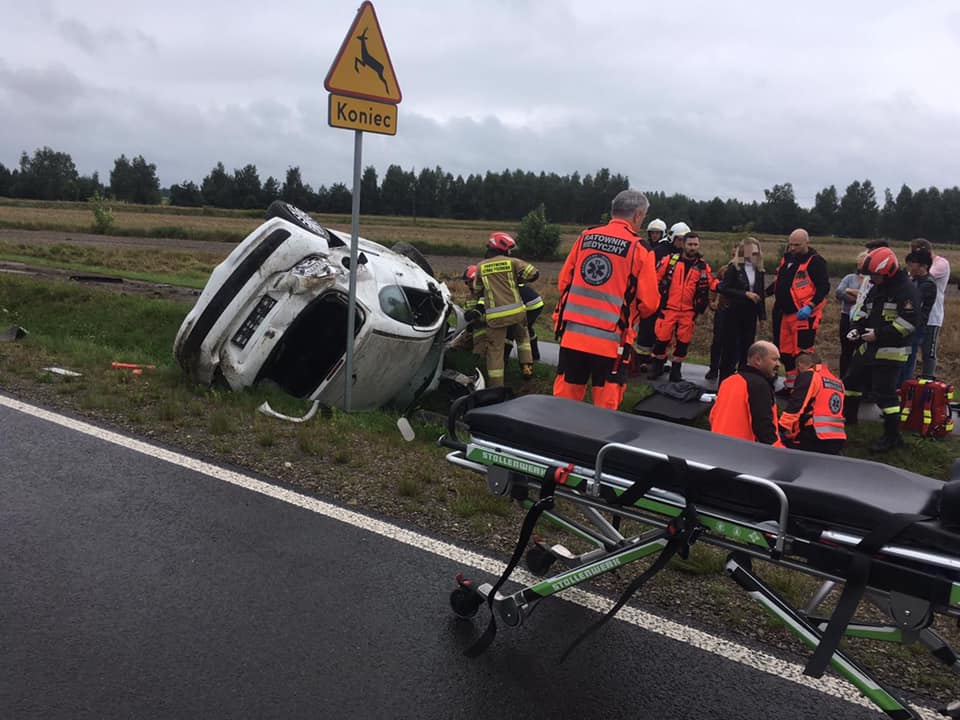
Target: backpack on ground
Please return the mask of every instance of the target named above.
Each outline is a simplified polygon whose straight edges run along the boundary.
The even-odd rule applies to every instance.
[[[951,403],[954,397],[954,386],[936,379],[921,378],[904,381],[899,390],[901,410],[900,417],[902,429],[914,432],[924,437],[942,438],[953,431],[953,425]]]

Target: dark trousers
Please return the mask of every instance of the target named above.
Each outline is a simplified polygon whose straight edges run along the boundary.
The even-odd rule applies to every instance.
[[[894,408],[899,409],[899,397],[897,391],[897,382],[904,363],[898,362],[865,362],[863,354],[855,353],[851,361],[849,369],[843,380],[845,387],[849,394],[862,392],[871,386],[875,396],[875,402],[882,412]]]
[[[718,307],[714,312],[713,325],[713,334],[710,349],[710,357],[709,368],[712,370],[719,370],[722,361],[723,345],[725,329],[726,317],[729,312],[727,308],[722,308]]]
[[[723,340],[723,347],[719,372],[720,381],[735,373],[737,369],[745,363],[748,349],[755,342],[757,321],[757,312],[755,308],[742,308],[732,307],[727,310],[722,334]]]
[[[839,375],[842,379],[848,370],[853,353],[859,343],[850,341],[846,337],[850,330],[851,323],[849,313],[840,313],[840,323],[839,336],[840,342]]]

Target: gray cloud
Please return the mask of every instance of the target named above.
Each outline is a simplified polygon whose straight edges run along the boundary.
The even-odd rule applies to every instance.
[[[869,177],[878,188],[950,186],[960,183],[960,100],[952,90],[960,60],[960,16],[946,0],[906,6],[884,0],[863,9],[818,0],[801,6],[699,2],[636,8],[614,0],[465,4],[411,0],[402,7],[384,4],[377,11],[403,95],[396,138],[365,134],[363,162],[383,172],[393,162],[407,169],[438,165],[457,175],[509,169],[586,174],[603,167],[628,175],[637,186],[707,198],[715,196],[760,199],[773,183],[792,182],[802,203],[810,204],[819,188]],[[157,6],[102,0],[87,5],[82,19],[61,14],[49,1],[25,6],[0,27],[5,60],[0,60],[0,163],[14,165],[20,153],[46,144],[71,153],[81,172],[107,174],[117,156],[142,154],[157,165],[163,184],[202,178],[219,159],[230,169],[255,162],[262,176],[282,176],[289,165],[299,165],[311,185],[350,182],[353,134],[328,127],[324,77],[353,17],[356,3],[298,1],[282,9],[251,2],[168,3]]]

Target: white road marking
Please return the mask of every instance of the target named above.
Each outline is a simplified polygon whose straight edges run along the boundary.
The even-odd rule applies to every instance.
[[[1,395],[0,405],[116,445],[302,508],[449,560],[463,564],[497,577],[504,571],[505,564],[500,561],[338,506],[202,461]],[[748,667],[846,701],[873,709],[877,708],[848,683],[838,678],[825,676],[818,680],[804,676],[802,666],[629,606],[620,609],[616,619]],[[604,613],[610,608],[610,599],[576,587],[563,591],[561,598],[599,613]],[[930,707],[913,706],[923,720],[938,720],[944,717]],[[510,578],[525,584],[533,583],[537,579],[519,567]]]

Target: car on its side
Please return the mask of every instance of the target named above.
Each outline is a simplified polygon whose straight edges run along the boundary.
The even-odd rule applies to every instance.
[[[350,236],[320,225],[304,211],[278,200],[268,208],[266,221],[245,238],[213,272],[193,309],[184,320],[175,339],[174,354],[179,364],[195,381],[209,384],[221,379],[233,390],[268,382],[293,396],[343,408],[350,271]],[[427,260],[410,244],[398,243],[392,249],[360,237],[356,277],[356,305],[351,408],[366,409],[392,404],[404,408],[438,384],[449,327],[447,318],[455,311],[447,285],[436,280]]]

